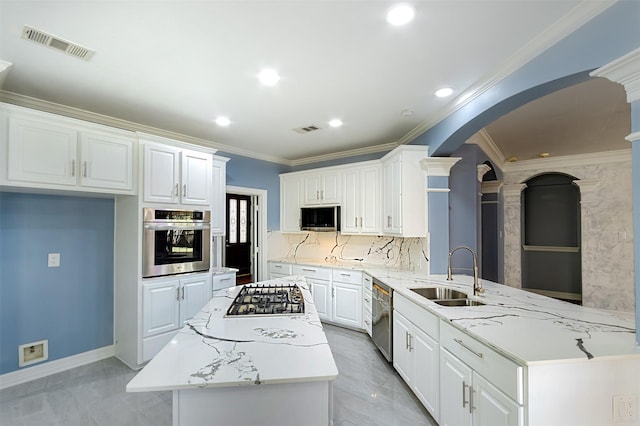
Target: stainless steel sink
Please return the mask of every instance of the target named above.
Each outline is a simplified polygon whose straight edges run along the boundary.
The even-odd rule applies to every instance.
[[[434,300],[434,302],[440,305],[452,307],[467,306],[481,306],[486,304],[475,300],[465,298],[463,299],[438,300]]]
[[[467,299],[467,294],[456,290],[451,288],[443,287],[430,287],[428,288],[411,288],[410,290],[430,300],[441,300],[462,299]]]

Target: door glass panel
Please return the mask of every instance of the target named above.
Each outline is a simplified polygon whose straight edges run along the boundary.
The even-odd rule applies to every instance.
[[[234,244],[237,242],[237,199],[229,199],[229,243]]]
[[[247,243],[247,200],[240,200],[240,212],[239,216],[240,228],[240,243]]]

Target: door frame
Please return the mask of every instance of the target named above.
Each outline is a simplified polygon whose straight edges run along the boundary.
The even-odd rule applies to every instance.
[[[244,187],[232,186],[226,185],[226,193],[251,196],[252,197],[251,210],[251,219],[253,226],[251,228],[251,242],[252,272],[256,282],[267,279],[267,252],[266,248],[267,234],[267,190]],[[254,226],[257,222],[258,226]]]

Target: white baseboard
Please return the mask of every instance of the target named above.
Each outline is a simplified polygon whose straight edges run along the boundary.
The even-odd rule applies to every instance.
[[[114,356],[115,356],[115,345],[109,345],[101,348],[45,363],[24,368],[6,374],[0,375],[0,390],[54,374]]]

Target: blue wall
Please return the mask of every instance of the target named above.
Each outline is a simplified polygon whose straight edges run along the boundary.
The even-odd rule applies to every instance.
[[[49,339],[49,361],[62,358],[113,344],[113,258],[114,200],[74,197],[8,193],[0,193],[0,375],[18,369],[18,345],[44,339]],[[61,267],[47,268],[47,253],[61,253]]]
[[[231,159],[227,164],[227,169],[226,173],[227,185],[267,190],[267,230],[280,230],[279,218],[280,204],[280,188],[279,173],[291,172],[291,167],[280,164],[250,158],[222,152],[215,153]]]

